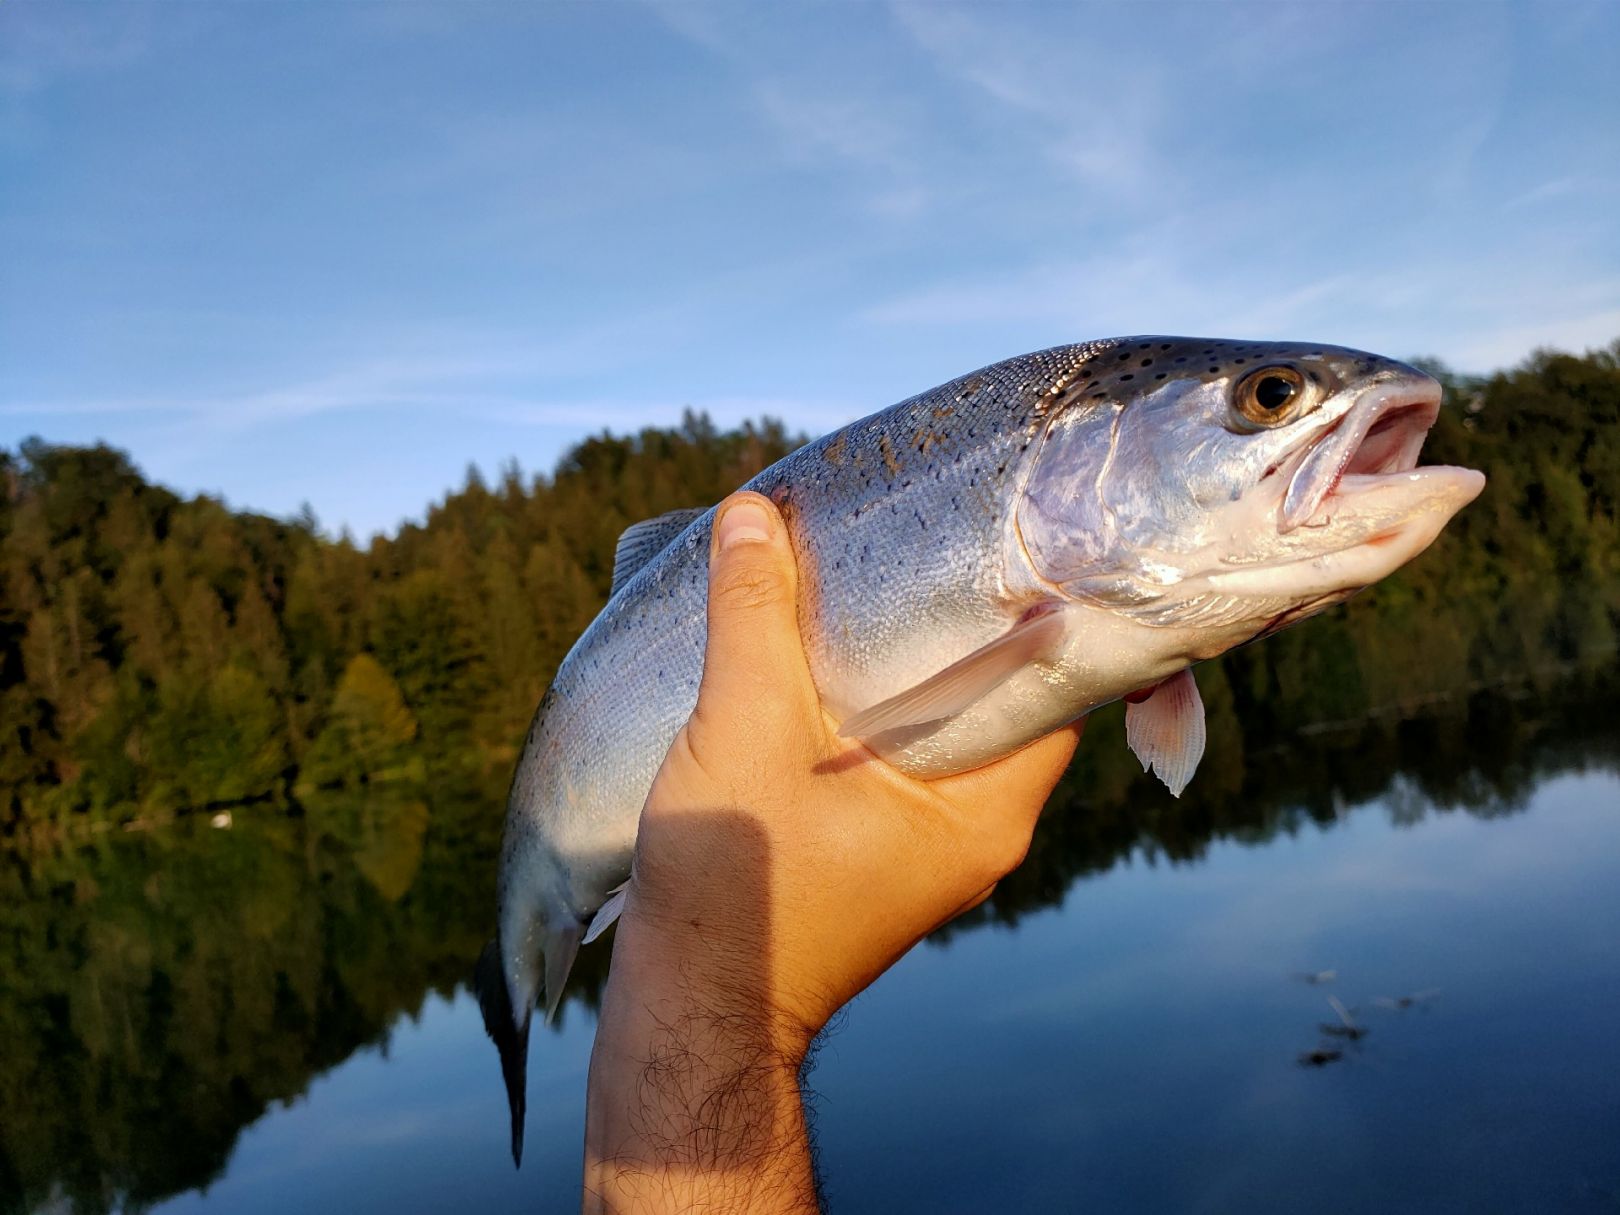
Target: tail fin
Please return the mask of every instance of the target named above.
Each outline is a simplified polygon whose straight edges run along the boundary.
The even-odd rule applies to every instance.
[[[511,1115],[511,1149],[515,1167],[521,1166],[526,1103],[526,1069],[534,992],[514,993],[507,979],[507,972],[498,939],[485,944],[476,965],[474,979],[486,1032],[498,1049]],[[544,932],[544,959],[546,1023],[553,1022],[585,929],[570,918]]]
[[[530,1009],[526,1006],[519,1014],[514,1012],[503,971],[498,941],[491,939],[483,948],[475,968],[475,985],[487,1034],[497,1047],[511,1115],[511,1150],[515,1167],[521,1166],[526,1100],[526,1067],[529,1038]]]

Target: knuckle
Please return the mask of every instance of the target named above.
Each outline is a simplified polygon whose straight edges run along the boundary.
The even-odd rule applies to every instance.
[[[777,605],[788,597],[789,583],[784,571],[762,564],[749,564],[720,571],[716,577],[711,591],[722,606],[735,610],[749,610]]]

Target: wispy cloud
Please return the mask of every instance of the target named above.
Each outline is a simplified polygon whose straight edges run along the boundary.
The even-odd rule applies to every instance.
[[[833,167],[858,174],[859,194],[868,213],[887,218],[911,218],[926,209],[933,200],[922,162],[923,150],[933,139],[927,115],[894,84],[836,61],[805,62],[794,52],[788,31],[746,19],[746,10],[668,0],[653,0],[647,5],[676,34],[723,64],[735,83],[740,110],[768,124],[774,144],[788,164],[803,167]]]
[[[1323,267],[1312,262],[1218,266],[1201,260],[1198,233],[1166,229],[1117,251],[1012,268],[997,274],[949,280],[893,296],[862,311],[864,322],[887,328],[1025,327],[1074,339],[1140,332],[1313,338],[1369,347],[1398,357],[1443,351],[1443,357],[1465,371],[1488,371],[1513,364],[1537,346],[1582,351],[1620,338],[1620,280],[1605,276],[1573,281],[1557,266],[1545,266],[1534,254],[1461,266],[1442,256],[1417,264],[1403,257],[1363,268]]]
[[[1449,356],[1462,369],[1477,372],[1491,370],[1517,362],[1532,350],[1547,348],[1577,353],[1611,347],[1620,337],[1620,306],[1581,314],[1566,314],[1534,324],[1509,323],[1468,336],[1461,336],[1449,348]]]
[[[1305,313],[1336,304],[1367,285],[1348,273],[1324,275],[1309,265],[1284,271],[1268,270],[1260,290],[1244,276],[1227,283],[1225,291],[1212,285],[1210,274],[1201,273],[1182,242],[1166,231],[1157,239],[1134,240],[1118,251],[1103,251],[1086,258],[1045,261],[986,277],[941,283],[877,303],[863,313],[863,320],[885,326],[1023,325],[1067,331],[1078,337],[1145,331],[1263,334],[1285,329]]]
[[[7,3],[0,6],[0,92],[22,95],[36,92],[63,78],[112,67],[126,66],[143,56],[150,44],[149,15],[125,6],[97,6]]]
[[[1160,125],[1167,110],[1158,68],[1151,56],[1119,55],[1105,42],[1058,46],[1031,25],[1008,19],[1006,10],[904,1],[892,6],[898,26],[931,57],[940,73],[995,103],[1018,112],[1026,124],[1034,121],[1036,137],[1050,162],[1088,188],[1110,196],[1135,196],[1152,185],[1161,190],[1174,176],[1162,172]]]
[[[1522,193],[1512,196],[1503,203],[1503,210],[1511,211],[1526,207],[1530,207],[1570,196],[1578,192],[1581,186],[1581,179],[1575,176],[1562,176],[1541,183]]]
[[[673,421],[687,404],[732,420],[770,410],[810,429],[833,424],[977,363],[1061,340],[1135,331],[1320,338],[1487,371],[1536,346],[1601,344],[1620,329],[1620,142],[1607,119],[1620,95],[1605,50],[1619,28],[1614,3],[1546,5],[1526,22],[1512,8],[1308,3],[1115,5],[730,3],[653,0],[640,12],[605,6],[511,6],[470,15],[455,6],[184,6],[141,0],[99,7],[0,0],[0,303],[7,346],[0,368],[0,430],[120,443],[179,486],[225,486],[269,507],[306,497],[362,527],[399,517],[474,459],[546,461],[583,431]],[[358,487],[346,465],[356,450],[385,461],[388,476]]]

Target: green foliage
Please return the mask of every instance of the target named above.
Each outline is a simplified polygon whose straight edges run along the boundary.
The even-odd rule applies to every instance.
[[[464,488],[429,509],[427,521],[361,548],[320,537],[312,510],[286,522],[229,511],[211,498],[183,499],[145,482],[124,455],[105,447],[68,448],[28,439],[16,453],[0,452],[0,833],[27,834],[285,794],[294,787],[352,783],[406,772],[498,771],[510,762],[555,666],[606,598],[616,535],[632,521],[678,507],[711,503],[801,442],[772,421],[720,434],[705,417],[688,414],[679,428],[588,439],[563,458],[554,477],[526,480],[512,465],[493,489],[473,470]]]
[[[416,1015],[432,991],[448,996],[466,975],[487,930],[498,819],[485,813],[494,793],[459,791],[430,806],[419,800],[344,796],[311,798],[301,818],[255,809],[235,812],[231,829],[214,830],[205,816],[191,816],[158,830],[101,834],[93,843],[48,850],[0,850],[0,1083],[0,1215],[56,1210],[88,1214],[143,1211],[173,1193],[208,1183],[222,1173],[241,1129],[277,1103],[297,1100],[313,1079],[366,1043],[387,1043],[388,1027],[403,1014]]]
[[[304,773],[314,785],[357,784],[403,766],[408,757],[407,747],[417,736],[417,722],[404,701],[398,684],[372,656],[363,652],[351,659],[337,687],[326,724],[305,759]]]

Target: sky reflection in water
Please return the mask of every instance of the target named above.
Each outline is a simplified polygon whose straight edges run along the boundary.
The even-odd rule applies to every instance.
[[[1398,828],[1388,799],[1352,810],[1326,831],[1309,825],[1255,848],[1219,841],[1197,865],[1131,863],[1074,885],[1061,907],[1025,916],[1015,929],[982,926],[914,953],[859,1001],[823,1050],[815,1075],[820,1137],[832,1204],[837,1212],[1077,1208],[1185,1212],[1291,1208],[1317,1202],[1335,1210],[1617,1210],[1620,1200],[1620,779],[1605,771],[1547,778],[1521,813],[1491,819],[1440,811]],[[471,996],[430,997],[418,1018],[397,1024],[386,1052],[363,1050],[243,1133],[223,1179],[157,1208],[164,1211],[439,1211],[568,1209],[576,1200],[585,1072],[595,1018],[572,1004],[561,1033],[537,1034],[532,1051],[526,1167],[511,1171],[498,1071]],[[1298,1057],[1324,1040],[1334,992],[1372,1032],[1323,1068],[1302,1067]],[[1376,1007],[1372,999],[1438,988],[1438,996],[1402,1013]],[[1308,986],[1294,972],[1336,969],[1332,985]]]

